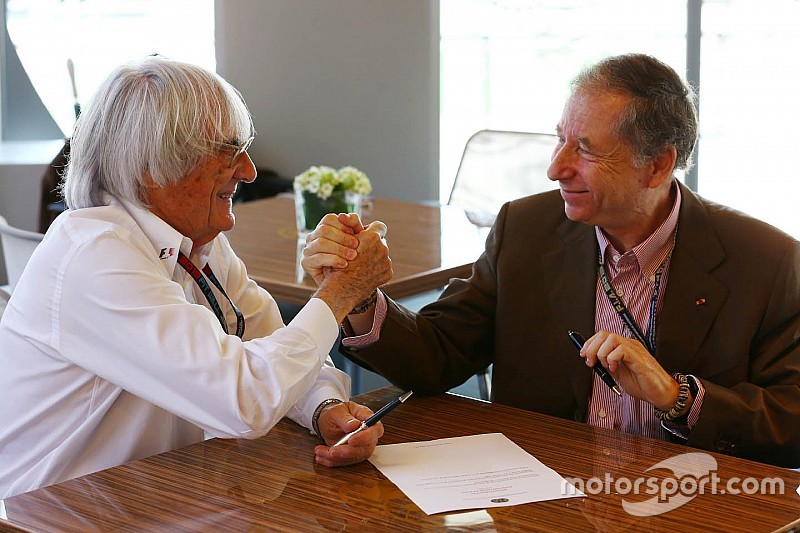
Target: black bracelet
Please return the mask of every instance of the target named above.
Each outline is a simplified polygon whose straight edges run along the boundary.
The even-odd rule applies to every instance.
[[[376,288],[367,298],[355,306],[348,314],[360,314],[366,312],[377,300],[378,293]]]
[[[320,403],[315,410],[312,416],[312,429],[316,435],[322,438],[319,428],[319,419],[325,407],[333,404],[337,404],[344,403],[340,400],[335,398],[329,398]]]
[[[691,395],[691,387],[689,377],[680,373],[675,373],[671,376],[679,383],[679,390],[678,397],[675,404],[669,411],[660,410],[657,406],[654,411],[660,420],[669,422],[674,420],[680,416],[686,405]]]

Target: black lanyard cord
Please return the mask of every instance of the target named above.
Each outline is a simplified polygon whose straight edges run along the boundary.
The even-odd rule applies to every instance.
[[[202,274],[204,273],[230,304],[236,317],[237,323],[236,334],[239,338],[243,338],[245,327],[245,323],[243,315],[239,309],[235,306],[230,298],[225,291],[208,264],[203,267],[202,273],[191,260],[179,251],[178,256],[178,262],[194,280],[198,285],[219,321],[226,335],[228,330],[224,314],[208,283]]]

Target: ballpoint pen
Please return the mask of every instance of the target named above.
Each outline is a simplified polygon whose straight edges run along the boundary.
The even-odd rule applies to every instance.
[[[618,396],[622,396],[621,390],[607,369],[597,360],[593,366],[595,372]],[[569,329],[568,335],[577,348],[581,350],[585,342],[585,340],[580,333],[570,330]]]
[[[408,399],[413,393],[413,391],[408,391],[395,399],[380,409],[367,419],[355,430],[343,436],[339,441],[331,446],[334,447],[344,444],[355,434],[374,425],[386,415]]]

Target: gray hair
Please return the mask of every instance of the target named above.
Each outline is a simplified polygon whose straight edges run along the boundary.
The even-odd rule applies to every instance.
[[[691,155],[697,139],[697,116],[694,91],[671,67],[653,57],[642,54],[626,54],[605,59],[581,72],[572,82],[572,91],[607,91],[620,93],[631,97],[631,102],[621,114],[615,129],[617,133],[633,150],[636,164],[642,167],[672,144],[677,153],[675,168],[688,170],[691,166]]]
[[[114,70],[99,88],[78,119],[70,143],[70,158],[62,187],[62,193],[68,206],[73,209],[102,205],[104,192],[145,207],[142,191],[148,179],[160,187],[179,182],[206,157],[219,153],[222,144],[243,142],[254,133],[252,118],[239,92],[219,76],[200,67],[156,56],[121,66]]]

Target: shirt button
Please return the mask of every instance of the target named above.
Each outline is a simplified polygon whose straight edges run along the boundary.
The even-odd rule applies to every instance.
[[[625,295],[625,291],[622,289],[617,289],[616,291],[617,293],[620,297]]]
[[[615,253],[612,257],[612,258],[615,263],[619,261],[620,259],[620,255],[616,254]]]
[[[603,419],[606,417],[606,413],[604,409],[602,407],[598,412],[598,414],[599,418]]]

